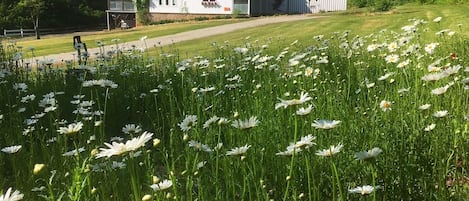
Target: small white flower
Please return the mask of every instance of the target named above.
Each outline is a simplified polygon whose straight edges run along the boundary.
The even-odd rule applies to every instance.
[[[238,147],[234,148],[229,151],[227,151],[226,155],[228,156],[232,156],[241,155],[245,154],[247,151],[251,146],[252,145],[245,145],[241,147]]]
[[[185,119],[180,123],[177,125],[180,127],[181,131],[186,132],[190,130],[193,126],[197,125],[197,116],[195,115],[186,115]]]
[[[343,147],[343,146],[340,142],[337,146],[333,145],[328,149],[324,149],[320,151],[318,150],[316,153],[316,155],[320,156],[329,157],[334,155],[340,152]]]
[[[386,56],[385,61],[388,63],[397,63],[399,60],[399,56],[395,54],[391,54],[391,55]]]
[[[425,49],[425,51],[429,54],[433,54],[434,52],[434,51],[439,44],[440,43],[429,43],[431,44],[427,44],[424,49]]]
[[[316,120],[312,123],[312,127],[314,127],[318,129],[331,129],[336,127],[342,122],[338,120]]]
[[[420,111],[421,110],[425,110],[429,109],[431,105],[429,104],[426,104],[419,106]]]
[[[310,105],[306,108],[302,107],[300,108],[296,111],[296,115],[303,116],[309,114],[312,110],[312,105]]]
[[[362,186],[351,189],[349,189],[349,193],[355,193],[363,195],[368,195],[372,193],[374,191],[380,187],[375,187],[368,185],[364,185],[366,186]]]
[[[220,118],[216,116],[214,116],[212,117],[206,121],[203,125],[203,127],[204,129],[209,127],[212,123],[216,123],[219,119],[220,121]]]
[[[433,89],[431,92],[433,95],[440,95],[446,93],[447,89],[452,85],[445,85],[445,86]]]
[[[79,154],[77,153],[80,153],[86,150],[84,149],[86,148],[82,147],[77,149],[76,149],[63,153],[62,156],[75,156]]]
[[[279,98],[279,99],[281,102],[276,104],[275,107],[275,109],[282,108],[280,107],[287,108],[289,106],[293,105],[297,105],[302,104],[312,99],[313,98],[309,97],[308,93],[302,92],[300,96],[300,99],[284,100]]]
[[[123,154],[127,152],[134,151],[139,148],[144,146],[146,142],[150,141],[153,134],[154,133],[146,132],[146,131],[140,136],[127,141],[124,145],[124,143],[116,142],[112,142],[112,144],[107,143],[103,143],[109,148],[100,148],[100,153],[96,154],[96,158],[106,157],[108,158],[112,156],[122,155]]]
[[[398,90],[398,94],[400,94],[405,93],[410,91],[410,87],[408,88],[402,88]]]
[[[391,109],[391,102],[384,100],[383,99],[380,103],[380,107],[384,112],[392,110]]]
[[[142,130],[142,129],[139,125],[131,124],[127,124],[122,128],[122,132],[126,134],[136,134],[141,132]]]
[[[260,123],[256,116],[253,116],[248,119],[243,121],[238,119],[238,120],[233,121],[232,126],[239,129],[244,130],[242,129],[247,129],[255,127]]]
[[[386,74],[378,78],[379,81],[382,81],[387,79],[391,76],[395,74],[392,72],[389,73],[386,73]]]
[[[2,152],[12,154],[18,152],[22,147],[22,145],[15,145],[13,146],[5,147],[2,149],[1,150]]]
[[[154,184],[150,186],[154,191],[159,191],[164,190],[170,188],[173,184],[171,180],[166,179],[162,181],[157,184]]]
[[[432,130],[436,127],[436,124],[433,123],[424,128],[424,131],[428,132]]]
[[[203,144],[202,143],[201,143],[193,140],[189,141],[188,146],[194,148],[194,149],[206,152],[210,152],[214,151],[208,146],[209,145]]]
[[[372,150],[357,152],[355,155],[356,159],[359,160],[366,160],[374,158],[378,156],[383,151],[380,148],[376,147],[374,148],[370,149]]]
[[[424,76],[421,79],[424,81],[428,81],[426,82],[433,81],[437,81],[441,79],[449,76],[450,75],[446,73],[442,73],[438,72],[439,73],[434,73],[428,74]]]
[[[16,190],[12,192],[12,188],[10,186],[6,192],[6,193],[0,196],[0,201],[15,201],[22,200],[24,196],[25,195]]]
[[[59,130],[56,131],[60,133],[60,134],[73,135],[77,133],[82,129],[83,125],[82,121],[81,122],[75,123],[70,124],[66,127],[60,127]]]
[[[433,116],[438,118],[445,117],[448,113],[448,111],[446,110],[441,110],[443,111],[438,111],[433,114]]]
[[[370,52],[371,52],[377,49],[378,47],[378,45],[376,44],[370,44],[369,46],[368,44],[367,51]]]
[[[442,17],[437,17],[432,21],[438,23],[442,20]]]

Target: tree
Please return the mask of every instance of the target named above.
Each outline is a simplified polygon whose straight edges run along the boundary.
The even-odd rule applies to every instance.
[[[46,9],[46,7],[45,0],[20,0],[17,5],[19,9],[23,11],[24,15],[24,12],[29,13],[29,16],[32,23],[33,24],[37,40],[38,39],[40,39],[39,24],[39,17]]]

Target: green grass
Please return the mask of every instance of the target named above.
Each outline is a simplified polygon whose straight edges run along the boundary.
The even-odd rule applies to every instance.
[[[204,28],[243,21],[247,19],[223,19],[225,20],[195,21],[147,26],[125,30],[115,30],[109,31],[77,33],[73,34],[57,35],[43,36],[41,40],[37,40],[33,37],[26,38],[17,40],[16,44],[23,47],[27,51],[30,47],[34,47],[35,56],[42,56],[67,52],[71,52],[75,51],[73,45],[73,36],[80,35],[82,42],[86,43],[88,49],[97,47],[96,41],[101,41],[107,44],[114,44],[110,41],[113,39],[118,39],[122,42],[125,42],[139,40],[141,37],[146,36],[150,38],[155,37],[164,36],[191,30]]]
[[[34,72],[15,58],[17,48],[1,45],[0,96],[0,148],[22,145],[16,153],[0,152],[0,189],[4,192],[10,187],[23,193],[26,200],[141,200],[144,195],[151,200],[263,200],[307,200],[311,201],[334,200],[418,200],[463,201],[469,197],[468,163],[469,159],[469,78],[468,41],[464,26],[460,30],[450,12],[443,15],[446,7],[431,7],[420,15],[378,15],[341,18],[344,22],[359,17],[363,20],[394,16],[396,23],[386,25],[387,30],[363,28],[366,22],[356,22],[354,26],[329,28],[331,32],[303,32],[299,34],[290,30],[305,23],[315,24],[315,20],[268,26],[247,30],[246,35],[227,35],[218,42],[205,41],[206,56],[198,56],[176,45],[158,48],[154,53],[134,51],[112,52],[103,60],[93,60],[86,65],[70,64],[56,68],[41,63]],[[370,185],[374,191],[350,192],[354,188]],[[316,126],[322,120],[336,120],[330,127]],[[408,21],[407,17],[427,20],[424,24]],[[447,28],[456,32],[451,37],[448,30],[442,35],[434,34]],[[45,164],[44,169],[32,172],[36,164]],[[414,24],[415,32],[399,29]],[[440,23],[432,22],[438,15],[443,17]],[[428,81],[429,74],[440,79]],[[356,159],[363,154],[370,154],[368,158]],[[287,33],[295,33],[297,38],[290,37]],[[364,153],[374,148],[379,151]]]
[[[316,35],[330,35],[339,30],[350,30],[352,35],[367,35],[384,29],[398,31],[402,25],[407,23],[408,19],[416,18],[423,19],[430,21],[439,16],[443,16],[445,25],[450,29],[455,30],[459,29],[457,25],[463,23],[461,34],[469,37],[469,22],[467,19],[467,12],[469,5],[464,5],[410,5],[400,6],[392,11],[384,13],[368,13],[365,9],[349,10],[348,12],[327,14],[326,17],[308,20],[278,24],[266,25],[261,27],[246,29],[241,31],[210,37],[209,41],[202,39],[187,41],[176,44],[181,53],[193,56],[198,54],[206,55],[213,50],[209,48],[201,49],[199,47],[207,45],[207,42],[213,42],[222,43],[226,41],[233,45],[244,43],[244,39],[248,36],[260,41],[273,40],[284,41],[288,43],[297,40],[301,42],[306,42],[311,40],[311,36]]]

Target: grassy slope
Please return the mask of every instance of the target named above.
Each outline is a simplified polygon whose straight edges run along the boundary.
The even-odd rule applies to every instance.
[[[408,5],[398,7],[393,11],[388,13],[374,14],[350,11],[346,13],[332,14],[327,17],[288,23],[266,25],[261,27],[252,28],[236,32],[212,37],[207,43],[207,39],[202,39],[183,42],[176,45],[183,55],[208,54],[212,49],[200,47],[206,47],[209,42],[222,42],[229,41],[231,45],[241,44],[246,36],[262,41],[271,38],[281,40],[288,43],[298,40],[304,42],[311,40],[313,36],[322,34],[327,35],[331,34],[336,31],[341,32],[347,30],[351,30],[353,35],[366,35],[384,29],[397,30],[404,26],[409,24],[408,19],[414,18],[432,21],[435,17],[442,16],[445,27],[449,27],[458,33],[468,35],[469,20],[467,18],[467,12],[469,9],[469,5],[427,5],[423,6],[419,5]],[[457,30],[459,22],[463,25],[461,31]]]
[[[156,37],[178,33],[191,30],[238,22],[246,19],[228,19],[226,20],[200,21],[196,21],[148,26],[140,28],[136,28],[127,30],[117,30],[109,32],[105,31],[96,33],[97,32],[71,34],[46,36],[40,40],[36,40],[32,37],[27,38],[17,41],[17,45],[24,47],[26,52],[29,47],[35,47],[35,56],[40,56],[74,51],[73,46],[73,35],[81,35],[82,42],[86,43],[87,47],[90,48],[96,47],[96,41],[100,40],[105,43],[110,44],[112,39],[119,39],[119,42],[125,42],[137,40],[144,36],[148,36],[149,38]]]

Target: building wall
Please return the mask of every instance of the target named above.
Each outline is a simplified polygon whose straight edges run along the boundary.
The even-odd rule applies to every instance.
[[[187,14],[215,14],[219,15],[228,14],[232,14],[233,8],[233,0],[218,0],[214,1],[208,0],[207,1],[203,0],[152,0],[150,3],[150,7],[149,9],[150,13],[164,13],[168,14],[172,13]],[[216,2],[216,4],[213,3]]]
[[[347,0],[251,0],[251,9],[252,15],[260,15],[283,14],[311,13],[327,12],[332,11],[346,10],[347,6]]]
[[[168,20],[172,21],[183,20],[193,20],[199,18],[203,18],[212,19],[218,17],[222,17],[226,15],[218,14],[191,14],[171,13],[150,13],[151,19],[155,22]]]

